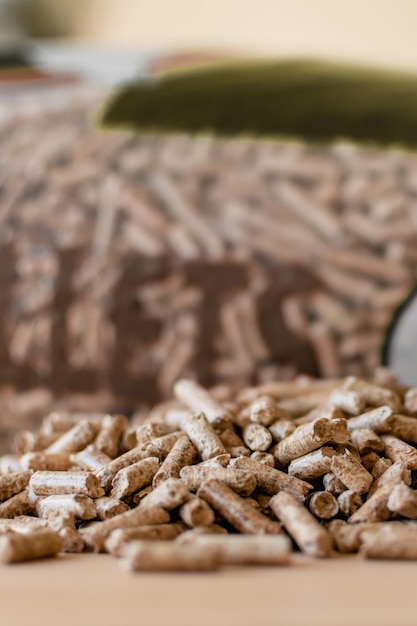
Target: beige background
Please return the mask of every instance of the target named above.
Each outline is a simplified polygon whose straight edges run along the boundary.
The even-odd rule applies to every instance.
[[[140,46],[156,48],[185,47],[220,47],[264,53],[313,54],[365,60],[379,63],[417,68],[417,0],[119,0],[50,0],[37,0],[44,5],[51,3],[57,12],[58,4],[72,11],[72,26],[77,38],[130,48]]]

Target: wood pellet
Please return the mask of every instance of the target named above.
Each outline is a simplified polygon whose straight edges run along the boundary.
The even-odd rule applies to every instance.
[[[120,560],[124,571],[209,571],[234,565],[292,565],[292,554],[299,551],[310,558],[331,558],[336,555],[356,552],[366,558],[417,559],[417,482],[414,475],[417,467],[417,444],[415,434],[417,390],[402,385],[386,370],[369,380],[347,377],[324,381],[304,376],[288,381],[273,381],[250,387],[206,388],[192,381],[181,380],[175,389],[180,417],[175,426],[165,404],[137,414],[133,423],[121,415],[56,413],[46,414],[38,432],[28,431],[21,454],[0,456],[0,562],[9,563],[56,556],[64,552],[107,552]],[[42,449],[38,433],[55,432],[55,441],[45,438]],[[26,449],[29,441],[38,443],[31,450]]]

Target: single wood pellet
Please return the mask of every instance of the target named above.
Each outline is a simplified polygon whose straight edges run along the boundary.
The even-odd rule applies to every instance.
[[[153,570],[200,569],[231,565],[288,563],[288,534],[300,551],[310,556],[331,557],[334,550],[341,553],[359,552],[369,558],[417,558],[414,548],[417,514],[415,421],[417,425],[417,392],[404,388],[385,372],[383,379],[364,381],[354,377],[321,382],[304,376],[292,381],[274,381],[236,391],[232,386],[207,391],[192,381],[180,381],[175,421],[166,406],[157,406],[149,414],[139,413],[132,425],[121,415],[57,412],[47,415],[39,430],[17,439],[21,453],[0,458],[0,536],[5,537],[30,537],[40,531],[53,532],[60,542],[50,552],[108,551],[126,560],[125,568]],[[22,548],[12,548],[24,560],[50,554],[44,545],[39,553],[21,543]],[[190,548],[180,557],[180,547]]]
[[[13,563],[55,556],[61,551],[63,545],[62,540],[58,533],[51,530],[40,530],[27,534],[15,533],[0,537],[0,562],[5,563]]]

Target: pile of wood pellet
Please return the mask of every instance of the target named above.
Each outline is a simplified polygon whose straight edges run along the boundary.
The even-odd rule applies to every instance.
[[[22,432],[15,441],[15,454],[0,457],[0,560],[9,563],[57,555],[61,552],[104,551],[121,558],[122,567],[132,570],[212,570],[224,565],[290,564],[292,552],[298,549],[311,557],[330,557],[336,553],[358,552],[368,558],[417,559],[417,388],[403,388],[391,372],[380,368],[371,381],[352,377],[328,380],[299,377],[289,382],[272,382],[235,391],[226,384],[207,390],[192,380],[181,379],[174,386],[176,399],[156,406],[137,423],[129,423],[124,416],[54,412],[46,416],[38,433]]]
[[[149,406],[170,394],[175,379],[192,376],[209,388],[221,380],[242,385],[293,377],[299,372],[336,378],[344,375],[368,376],[377,364],[382,337],[393,311],[415,281],[417,265],[417,156],[397,150],[379,151],[344,145],[320,147],[250,140],[221,141],[210,137],[140,137],[128,134],[100,133],[90,125],[91,105],[72,103],[69,96],[67,105],[46,113],[39,102],[35,112],[15,106],[0,121],[0,359],[0,386],[14,385],[21,390],[43,385],[56,395],[107,391],[127,409],[142,403]]]

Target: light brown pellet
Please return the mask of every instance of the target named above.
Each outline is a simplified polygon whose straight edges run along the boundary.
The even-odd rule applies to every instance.
[[[60,437],[51,445],[46,450],[47,453],[74,453],[80,451],[93,441],[97,433],[97,425],[87,421],[81,421]]]
[[[48,520],[41,519],[33,516],[21,515],[9,520],[0,520],[0,522],[6,522],[9,527],[12,531],[26,534],[31,533],[35,531],[49,528],[49,524]]]
[[[201,486],[205,482],[209,480],[218,480],[227,485],[237,493],[243,496],[248,496],[253,492],[257,485],[257,481],[254,475],[247,469],[223,468],[207,467],[199,465],[195,465],[182,468],[180,472],[180,478],[186,484],[190,491],[196,492]]]
[[[327,472],[323,477],[323,486],[326,491],[328,491],[337,497],[346,490],[345,485],[331,472]]]
[[[199,452],[202,459],[206,460],[215,456],[228,453],[219,437],[215,432],[213,428],[204,415],[205,414],[195,414],[184,417],[181,422],[181,427],[186,433]]]
[[[374,529],[366,530],[361,534],[361,543],[360,552],[365,558],[378,559],[390,559],[417,560],[417,528],[413,527],[395,526],[396,527],[381,525],[381,528],[377,530]]]
[[[165,524],[142,526],[135,528],[131,528],[117,529],[111,532],[105,543],[106,551],[114,556],[118,557],[122,556],[123,552],[128,544],[133,541],[141,540],[152,541],[167,541],[176,539],[182,533],[186,530],[186,526],[182,523],[172,523],[170,524]]]
[[[158,437],[149,442],[143,445],[146,446],[146,450],[149,456],[153,456],[157,457],[161,462],[165,459],[178,439],[182,437],[184,433],[179,431],[175,432],[172,432],[160,437]]]
[[[351,437],[352,442],[356,447],[361,455],[364,455],[370,452],[383,452],[384,448],[384,444],[380,437],[372,430],[363,428],[359,428],[352,430]]]
[[[161,508],[167,511],[169,511],[180,506],[188,500],[190,494],[188,489],[182,480],[171,478],[161,483],[150,492],[141,502],[141,508]]]
[[[123,554],[124,558],[122,562],[123,567],[129,571],[211,571],[217,569],[220,565],[217,551],[213,550],[196,549],[194,545],[182,545],[175,542],[139,541],[134,541],[127,546]]]
[[[335,407],[350,415],[357,415],[365,408],[366,404],[365,400],[358,392],[344,389],[337,389],[332,392],[328,398],[328,402]]]
[[[0,518],[12,518],[23,515],[29,515],[33,513],[35,509],[35,497],[30,495],[28,489],[26,489],[6,500],[0,504]]]
[[[391,494],[390,494],[387,502],[387,506],[390,511],[411,519],[417,519],[417,492],[401,482],[400,484],[393,486]]]
[[[179,513],[180,517],[187,526],[192,528],[197,527],[210,527],[214,522],[215,517],[213,511],[207,503],[206,501],[196,496],[191,496],[185,503],[180,506]]]
[[[153,478],[153,486],[155,487],[169,478],[178,478],[181,468],[188,465],[192,465],[195,461],[197,457],[197,450],[186,434],[185,434],[176,441],[170,451]],[[227,454],[223,456],[230,458]]]
[[[51,514],[59,512],[65,514],[70,515],[77,519],[84,520],[94,519],[97,516],[95,504],[92,499],[86,496],[76,494],[78,495],[54,495],[48,496],[39,500],[36,505],[36,510],[39,517],[48,518]]]
[[[244,500],[225,484],[216,480],[210,480],[202,485],[197,495],[205,500],[238,531],[244,534],[279,534],[282,532],[279,524],[270,520]]]
[[[216,551],[220,560],[223,565],[277,565],[288,564],[290,560],[291,547],[291,543],[288,538],[284,536],[268,535],[231,535],[227,536],[211,534],[197,536],[194,541],[196,548],[200,548]]]
[[[96,473],[101,485],[106,492],[111,488],[112,482],[117,473],[122,469],[132,464],[147,458],[153,455],[148,452],[146,448],[140,447],[135,448],[116,458],[96,472]]]
[[[302,502],[304,501],[308,493],[313,489],[312,485],[294,476],[291,476],[279,470],[270,467],[264,464],[260,464],[253,460],[241,457],[234,460],[231,464],[234,468],[245,470],[251,473],[256,479],[257,486],[267,494],[274,495],[279,491],[284,491],[292,495]]]
[[[21,472],[16,472],[0,476],[0,503],[6,500],[19,493],[25,489],[29,483],[30,479],[32,475],[32,471],[23,471]]]
[[[383,486],[378,488],[364,503],[364,504],[349,517],[348,522],[354,524],[361,522],[381,522],[389,519],[390,516],[390,512],[387,505],[388,499],[392,491],[393,486],[392,483],[388,483]]]
[[[391,407],[393,411],[397,411],[398,412],[401,406],[401,402],[397,393],[391,389],[388,389],[375,384],[369,383],[352,376],[347,379],[344,384],[344,388],[357,391],[369,406],[377,406],[386,405]]]
[[[296,428],[294,422],[287,419],[278,419],[269,426],[269,430],[273,437],[274,441],[278,442],[285,438],[294,432]]]
[[[321,476],[329,472],[331,468],[331,459],[337,451],[327,445],[321,448],[293,460],[288,467],[288,474],[306,481],[312,480]]]
[[[232,426],[225,429],[219,433],[219,437],[226,449],[238,447],[244,445],[243,439],[237,434],[233,426]]]
[[[390,432],[394,419],[394,413],[392,407],[385,405],[387,406],[381,406],[361,414],[348,420],[348,427],[351,431],[357,428],[364,428],[372,430],[378,434]]]
[[[103,521],[125,512],[129,510],[129,506],[125,503],[119,500],[107,496],[103,496],[96,499],[94,502],[98,518]]]
[[[329,522],[326,527],[332,536],[337,550],[342,553],[353,553],[358,551],[360,547],[362,533],[370,529],[376,529],[391,522],[375,522],[350,524],[342,520],[338,519]]]
[[[363,503],[361,496],[356,492],[351,490],[347,490],[340,494],[337,500],[340,511],[346,518],[350,517],[353,513],[361,507]]]
[[[282,523],[289,534],[294,540],[302,551],[311,556],[322,557],[326,557],[330,556],[332,549],[332,538],[326,529],[320,525],[313,515],[295,498],[291,495],[285,492],[281,492],[271,498],[270,505],[273,512]]]
[[[376,462],[372,464],[372,468],[371,472],[375,482],[377,480],[392,466],[392,461],[383,457],[378,459]],[[362,461],[363,463],[363,458]]]
[[[94,522],[90,525],[80,530],[80,534],[88,547],[96,552],[103,552],[105,542],[111,531],[118,529],[169,523],[170,519],[169,513],[165,509],[152,507],[146,508],[141,507],[132,509],[101,522]]]
[[[113,487],[110,494],[111,498],[121,499],[145,487],[151,483],[154,476],[159,468],[159,460],[155,457],[149,457],[120,470],[116,475],[112,482]]]
[[[128,424],[127,419],[121,415],[112,416],[107,414],[103,419],[101,428],[94,443],[99,450],[111,458],[116,457],[119,451],[119,446],[122,435]]]
[[[350,439],[350,433],[347,426],[347,420],[344,418],[336,418],[331,420],[331,424],[333,430],[331,438],[328,442],[335,444],[346,444]]]
[[[272,397],[268,396],[260,396],[251,404],[250,409],[250,418],[252,422],[258,423],[264,426],[268,426],[277,420],[278,414],[276,402]]]
[[[325,444],[331,439],[333,432],[331,420],[324,418],[318,418],[312,422],[298,427],[292,434],[277,444],[274,455],[278,462],[282,465],[286,465],[293,460],[318,448]]]
[[[389,458],[394,463],[398,461],[411,470],[417,470],[417,449],[394,436],[390,435],[383,435],[382,437],[385,447],[385,456]]]
[[[55,556],[62,550],[62,540],[57,532],[49,530],[39,530],[28,534],[15,533],[0,537],[0,561],[7,564],[20,562]]]
[[[29,452],[21,456],[21,465],[23,469],[36,471],[40,470],[57,471],[63,471],[71,469],[73,467],[73,463],[71,459],[70,454],[66,453]]]
[[[44,496],[64,494],[78,494],[96,498],[104,495],[104,491],[101,487],[98,478],[93,474],[88,472],[76,471],[59,472],[49,471],[37,471],[31,477],[29,483],[30,489],[37,495]]]
[[[232,416],[228,410],[224,409],[222,405],[214,399],[209,392],[194,381],[183,379],[174,384],[174,392],[177,398],[187,406],[194,414],[203,414],[209,423],[215,425],[223,424],[231,420]],[[195,443],[191,436],[190,439]]]
[[[398,461],[398,462],[392,464],[376,479],[374,481],[369,492],[368,497],[374,493],[378,488],[385,485],[389,483],[393,485],[403,483],[410,487],[411,483],[411,470],[406,467],[402,462]]]
[[[317,517],[321,519],[330,519],[338,514],[339,510],[338,500],[328,491],[317,491],[308,499],[308,505],[311,512]]]
[[[270,467],[274,468],[275,466],[275,459],[273,455],[267,452],[255,451],[250,455],[250,459],[257,462],[258,463],[264,464]]]
[[[136,437],[137,445],[144,444],[153,440],[153,439],[161,437],[169,433],[172,429],[166,424],[162,422],[147,422],[136,428]]]
[[[109,464],[112,460],[110,456],[101,451],[96,444],[92,444],[75,454],[71,455],[72,462],[76,465],[85,470],[95,472],[100,471],[104,466]]]
[[[334,455],[331,460],[331,471],[345,484],[347,488],[357,493],[362,494],[367,493],[371,485],[373,480],[372,476],[353,455],[348,452],[342,455]]]
[[[391,434],[398,438],[413,444],[417,445],[417,417],[410,417],[399,415],[395,415],[393,421],[391,430]]]
[[[244,427],[243,432],[243,440],[250,450],[255,451],[265,451],[269,448],[272,443],[272,435],[267,428],[259,423],[250,423]]]

